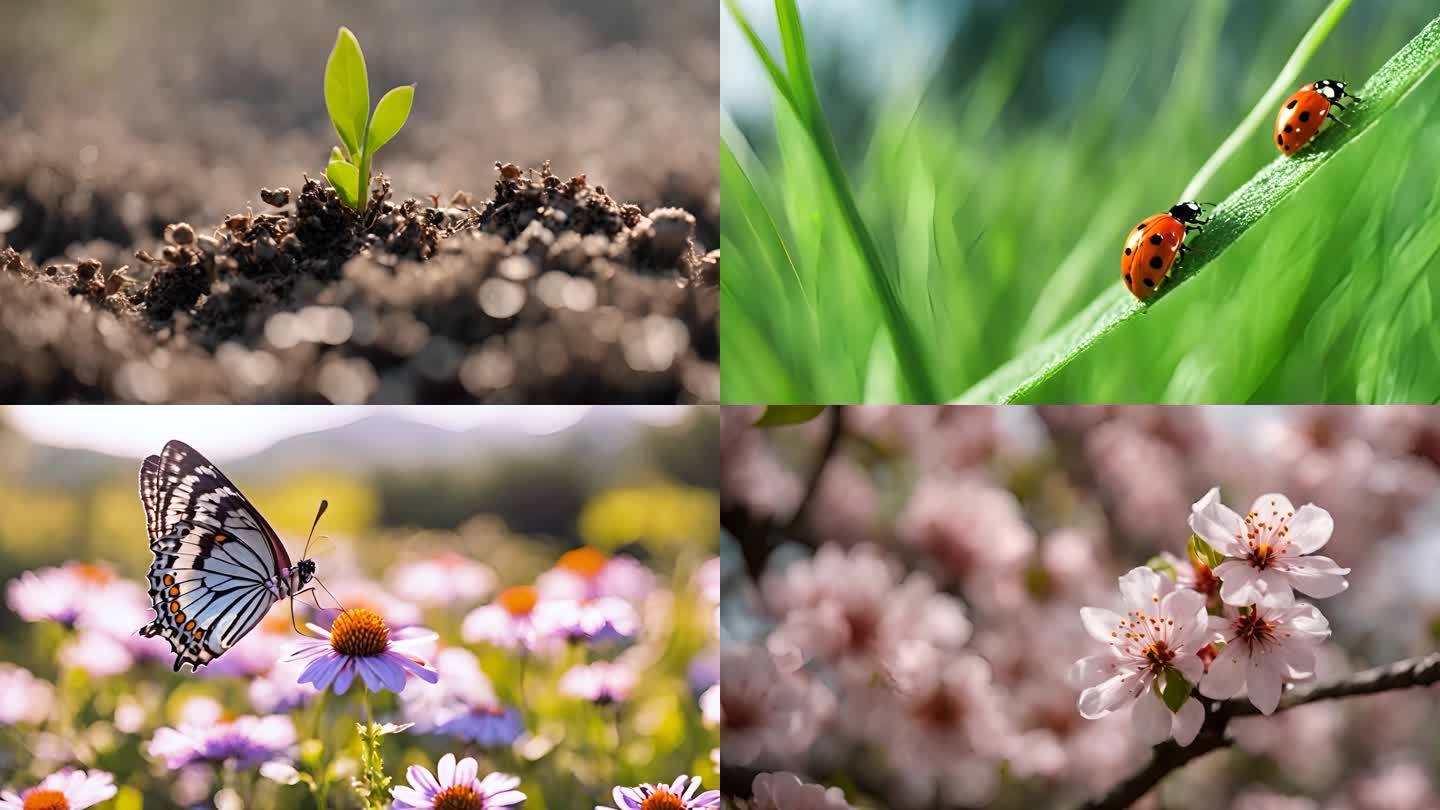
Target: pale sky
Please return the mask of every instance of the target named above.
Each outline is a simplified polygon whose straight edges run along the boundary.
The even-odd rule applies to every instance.
[[[176,435],[206,435],[206,454],[219,461],[247,456],[287,437],[342,425],[385,411],[411,420],[458,431],[486,424],[503,424],[534,436],[554,433],[576,424],[586,413],[590,406],[363,406],[107,405],[99,406],[61,405],[57,406],[7,406],[4,412],[4,420],[35,441],[55,446],[90,449],[121,456],[144,456]],[[623,409],[637,419],[656,424],[668,424],[684,419],[689,406],[602,406]]]

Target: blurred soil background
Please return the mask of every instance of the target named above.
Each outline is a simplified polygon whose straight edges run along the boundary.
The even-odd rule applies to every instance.
[[[511,402],[572,401],[694,401],[718,399],[717,246],[718,8],[707,0],[654,4],[637,0],[379,3],[141,0],[119,4],[8,2],[0,42],[8,68],[0,72],[0,347],[0,394],[6,401]],[[394,194],[370,238],[336,217],[323,189],[311,195],[327,229],[308,238],[301,203],[305,174],[318,179],[334,138],[321,93],[325,60],[340,24],[355,30],[368,60],[373,102],[387,87],[418,84],[411,121],[376,161]],[[262,202],[261,188],[292,189],[288,207]],[[498,163],[526,169],[501,190]],[[194,288],[177,301],[161,301],[182,281]],[[509,212],[486,206],[497,194],[513,198]]]

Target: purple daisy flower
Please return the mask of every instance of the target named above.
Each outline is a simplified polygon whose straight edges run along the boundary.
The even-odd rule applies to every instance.
[[[669,785],[651,785],[647,783],[634,787],[616,787],[613,792],[614,807],[596,806],[595,810],[698,810],[702,808],[715,808],[720,806],[720,794],[718,790],[712,790],[697,794],[701,784],[701,778],[682,775]]]
[[[639,628],[639,618],[633,606],[624,600],[616,597],[603,597],[588,601],[558,599],[539,602],[535,610],[534,626],[541,635],[576,642],[586,641],[596,643],[628,639],[634,636]]]
[[[407,772],[408,786],[392,788],[392,810],[485,810],[515,806],[525,801],[526,795],[517,789],[521,780],[512,774],[492,773],[478,780],[478,762],[473,758],[468,757],[457,762],[454,754],[447,754],[438,762],[435,774],[422,766],[411,766]]]
[[[0,810],[79,810],[90,807],[114,796],[117,791],[111,774],[97,770],[91,771],[64,769],[45,778],[39,785],[17,794],[11,791],[0,792]]]
[[[106,590],[118,582],[116,575],[107,566],[70,562],[61,566],[43,568],[33,571],[27,571],[7,584],[7,603],[26,622],[52,620],[71,627],[97,604],[105,604]]]
[[[418,733],[449,735],[488,747],[501,747],[511,745],[524,731],[523,722],[518,711],[501,703],[490,680],[484,673],[475,655],[466,649],[457,647],[444,649],[435,656],[434,667],[441,676],[439,685],[436,689],[412,690],[400,697],[405,719],[411,722]]]
[[[559,682],[559,689],[563,694],[587,700],[602,705],[622,703],[628,698],[638,678],[632,669],[622,664],[601,661],[586,665],[578,665],[565,672]]]
[[[411,627],[392,631],[381,616],[370,608],[356,608],[337,614],[329,631],[309,623],[307,628],[324,638],[305,641],[283,661],[311,660],[299,678],[299,683],[310,683],[322,691],[333,686],[336,694],[345,694],[358,673],[369,691],[389,690],[398,694],[403,692],[409,675],[414,675],[430,683],[437,683],[438,675],[413,648],[427,648],[439,635],[423,628]]]
[[[511,746],[524,732],[524,723],[518,711],[514,707],[497,706],[493,707],[474,707],[443,722],[434,729],[434,733],[456,737],[485,748],[495,748]]]
[[[291,719],[279,715],[263,717],[243,716],[232,721],[203,725],[185,723],[176,728],[165,727],[157,730],[147,749],[150,757],[164,761],[167,768],[175,770],[196,764],[230,764],[239,769],[253,768],[274,759],[287,757],[296,741],[296,734]]]

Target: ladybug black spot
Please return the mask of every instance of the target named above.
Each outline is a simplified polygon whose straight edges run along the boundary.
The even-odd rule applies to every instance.
[[[1163,264],[1163,260],[1159,255],[1152,257],[1149,263],[1152,268],[1156,269],[1160,269]]]
[[[1142,222],[1141,224],[1137,225],[1136,231],[1137,230],[1143,230],[1145,226],[1146,225]]]
[[[1286,105],[1286,109],[1293,109],[1297,103],[1297,99],[1293,99]]]
[[[1131,285],[1132,281],[1131,279],[1131,275],[1127,273],[1124,275],[1124,279],[1127,285]]]
[[[1277,144],[1281,145],[1283,147],[1284,145],[1283,136],[1279,135],[1277,135]]]
[[[1287,124],[1284,128],[1284,133],[1288,133],[1292,132],[1293,127],[1292,126]]]
[[[1151,278],[1146,278],[1142,280],[1146,287],[1151,288],[1155,287],[1155,283]]]
[[[1125,255],[1131,255],[1132,251],[1132,249],[1128,247],[1124,250]]]
[[[1150,244],[1158,245],[1162,243],[1163,239],[1160,234],[1155,234],[1150,237]]]
[[[1308,111],[1302,111],[1299,115],[1299,120],[1302,122],[1308,122],[1310,115]]]

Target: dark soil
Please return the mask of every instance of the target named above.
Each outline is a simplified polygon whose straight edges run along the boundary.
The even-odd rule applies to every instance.
[[[124,267],[114,255],[38,266],[12,248],[0,252],[0,341],[22,347],[0,356],[0,395],[10,402],[71,400],[337,402],[666,402],[714,399],[718,382],[718,257],[696,251],[694,216],[676,207],[649,211],[619,202],[581,175],[562,180],[547,165],[535,171],[499,164],[493,197],[481,201],[459,192],[448,202],[391,199],[389,180],[380,177],[364,218],[342,204],[327,184],[306,177],[299,189],[262,189],[260,196],[271,210],[230,215],[209,230],[172,222],[155,250],[138,250]]]

